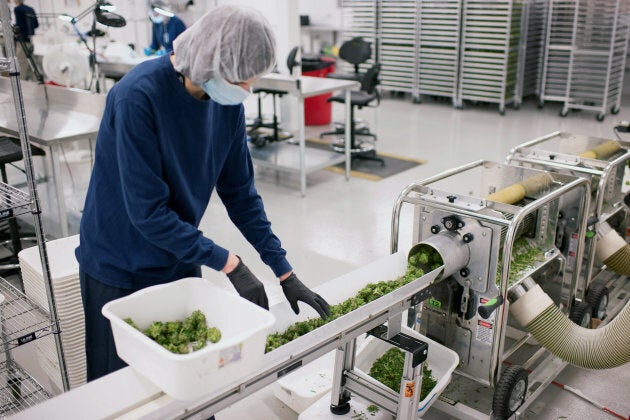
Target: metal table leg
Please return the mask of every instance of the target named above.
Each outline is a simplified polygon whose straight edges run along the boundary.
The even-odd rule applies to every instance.
[[[52,145],[50,149],[52,172],[53,179],[57,201],[57,205],[59,216],[59,221],[62,237],[66,237],[69,235],[69,231],[66,210],[65,197],[63,189],[63,185],[59,161],[59,145]]]
[[[345,157],[345,170],[346,180],[350,180],[351,162],[351,149],[350,151],[351,143],[351,131],[352,127],[351,114],[351,92],[349,89],[345,91]]]
[[[305,115],[304,98],[299,97],[298,104],[298,119],[299,141],[299,151],[300,153],[299,157],[300,165],[300,183],[301,193],[303,197],[306,195],[306,178],[305,145]]]

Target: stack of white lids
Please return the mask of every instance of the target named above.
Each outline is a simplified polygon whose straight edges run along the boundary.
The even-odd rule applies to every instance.
[[[79,243],[79,235],[51,241],[46,243],[51,281],[62,332],[61,336],[71,389],[86,383],[86,369],[84,328],[84,317],[79,280],[79,266],[74,254],[75,249]],[[26,295],[45,310],[49,309],[40,256],[39,247],[33,247],[21,251],[18,256]],[[57,352],[53,336],[48,336],[34,342],[41,367],[53,382],[62,389]]]

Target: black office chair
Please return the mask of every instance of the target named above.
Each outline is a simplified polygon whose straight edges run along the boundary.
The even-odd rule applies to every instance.
[[[361,81],[361,90],[357,91],[350,91],[351,96],[350,121],[351,119],[350,135],[350,148],[352,159],[356,158],[381,162],[381,166],[385,166],[385,162],[382,158],[377,157],[374,142],[378,138],[375,134],[370,132],[368,126],[362,126],[358,127],[354,117],[355,108],[360,109],[367,106],[377,107],[380,103],[380,95],[377,89],[378,81],[381,65],[377,63],[371,66],[367,71]],[[345,126],[339,124],[334,131],[326,132],[320,134],[320,139],[328,135],[345,136]],[[332,143],[333,150],[341,153],[345,152],[345,139],[341,139]],[[345,103],[345,92],[334,95],[327,102],[332,102]],[[374,140],[370,142],[358,141],[356,136],[370,137]]]
[[[17,221],[14,217],[9,217],[6,221],[8,229],[8,239],[0,242],[0,246],[4,246],[10,251],[10,255],[0,261],[0,272],[13,271],[19,271],[19,265],[17,257],[22,248],[22,241],[36,241],[35,237],[25,237],[20,235],[19,228]],[[6,169],[6,165],[21,161],[23,157],[20,141],[16,138],[5,136],[0,136],[0,172],[3,184],[8,184]],[[45,151],[35,146],[31,145],[31,154],[34,156],[45,156]]]
[[[339,51],[339,58],[343,59],[354,66],[354,73],[332,73],[326,76],[330,78],[361,81],[364,78],[365,74],[359,72],[359,65],[368,61],[372,55],[372,51],[371,44],[363,39],[362,37],[355,37],[343,43]]]

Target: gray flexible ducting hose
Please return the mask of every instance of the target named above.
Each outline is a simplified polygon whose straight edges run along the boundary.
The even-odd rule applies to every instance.
[[[534,337],[543,346],[554,355],[567,362],[582,368],[595,369],[607,369],[617,367],[630,362],[630,307],[628,303],[613,321],[599,329],[589,329],[578,326],[562,313],[553,301],[537,284],[520,298],[510,305],[510,312]]]
[[[601,261],[611,270],[615,272],[626,276],[630,276],[630,244],[627,244],[623,238],[613,229],[607,223],[603,223],[598,230],[598,240],[595,251],[596,258]]]

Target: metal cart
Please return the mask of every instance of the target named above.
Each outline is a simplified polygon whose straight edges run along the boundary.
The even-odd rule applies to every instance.
[[[524,0],[521,25],[521,37],[519,43],[519,57],[517,73],[517,82],[514,95],[514,104],[517,109],[525,97],[540,95],[540,81],[542,76],[545,39],[545,32],[548,9],[548,0]]]
[[[5,358],[0,364],[0,381],[7,381],[0,385],[0,414],[4,415],[25,409],[50,397],[47,391],[12,358],[12,350],[36,339],[50,334],[54,335],[64,391],[69,389],[68,376],[61,338],[61,331],[52,286],[41,216],[41,211],[32,164],[31,149],[28,142],[25,112],[19,76],[19,69],[15,53],[15,44],[11,24],[10,12],[7,1],[0,0],[0,20],[5,45],[6,57],[0,57],[0,70],[7,71],[11,80],[11,84],[28,188],[28,193],[24,192],[4,183],[0,183],[0,218],[4,219],[28,213],[32,214],[45,282],[49,313],[30,301],[21,291],[11,285],[4,279],[0,279],[0,293],[4,296],[4,300],[0,305],[0,336]]]
[[[504,115],[506,105],[514,102],[514,94],[517,82],[517,70],[518,64],[522,6],[522,1],[465,0],[462,21],[460,65],[460,74],[458,94],[459,106],[463,100],[498,103],[500,114]]]
[[[381,63],[381,69],[380,78],[382,87],[391,91],[410,92],[417,101],[419,97],[418,88],[418,82],[414,76],[418,71],[419,61],[417,60],[419,39],[417,35],[420,27],[418,17],[419,2],[415,0],[392,1],[385,0],[379,2],[378,12],[379,40],[377,61]]]
[[[565,117],[570,109],[576,109],[597,111],[597,120],[602,122],[607,112],[614,114],[619,113],[627,51],[629,29],[628,16],[630,6],[626,0],[552,0],[550,6],[551,10],[548,21],[542,86],[541,105],[546,101],[561,101],[563,105],[560,115]]]
[[[616,314],[606,314],[609,298],[615,288],[620,285],[626,277],[611,271],[600,261],[595,258],[595,250],[600,236],[593,234],[599,231],[604,224],[609,225],[625,238],[630,221],[630,210],[624,204],[625,195],[622,191],[624,172],[630,160],[630,142],[612,140],[562,132],[554,132],[515,147],[507,158],[508,162],[521,166],[555,171],[588,179],[592,187],[591,204],[589,210],[589,230],[591,234],[587,235],[580,282],[578,286],[586,296],[586,300],[593,317],[600,319]],[[561,250],[567,259],[576,259],[572,252],[575,241],[576,202],[578,196],[565,201],[560,211],[562,215],[562,237],[559,241]]]
[[[417,61],[418,65],[418,94],[453,98],[453,106],[459,106],[459,101],[457,96],[458,88],[460,39],[461,25],[462,0],[446,0],[438,2],[432,2],[420,1],[419,9],[420,19],[419,44]]]
[[[566,364],[541,348],[530,355],[525,363],[502,370],[503,365],[525,344],[530,336],[507,315],[510,304],[537,284],[567,313],[583,298],[578,287],[580,265],[565,258],[555,244],[562,198],[575,193],[580,197],[578,212],[583,215],[590,204],[590,188],[587,179],[567,175],[483,161],[479,161],[453,169],[425,180],[411,184],[402,191],[393,210],[392,225],[392,252],[398,248],[401,207],[406,203],[414,207],[414,224],[412,242],[421,244],[430,240],[443,258],[445,267],[456,265],[457,261],[467,261],[461,269],[434,286],[431,299],[424,302],[415,322],[422,334],[450,348],[459,354],[460,364],[456,371],[462,378],[493,388],[492,413],[497,418],[508,418],[517,411],[524,410],[535,397],[539,395]],[[435,407],[459,418],[488,418],[488,407],[474,409],[461,403],[443,404],[437,402]],[[580,217],[576,233],[582,240],[586,231],[586,217]],[[507,341],[508,328],[522,333],[516,341]],[[582,241],[576,244],[575,252],[581,259]],[[509,195],[509,200],[498,198]],[[520,192],[513,195],[512,188]],[[533,369],[528,375],[526,367]]]

